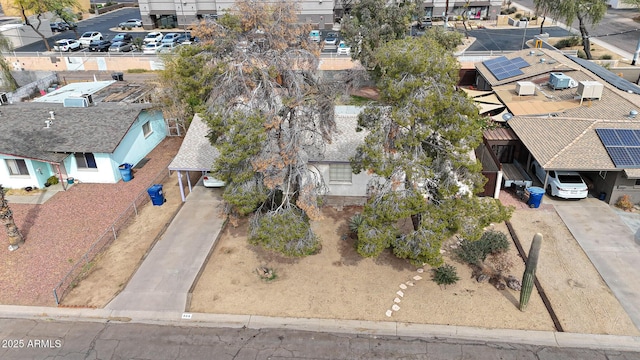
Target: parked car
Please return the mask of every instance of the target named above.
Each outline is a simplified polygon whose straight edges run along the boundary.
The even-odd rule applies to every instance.
[[[113,42],[109,48],[109,52],[129,52],[133,50],[133,45],[130,43],[119,41],[117,42]]]
[[[203,185],[206,187],[214,188],[223,187],[225,186],[225,182],[221,180],[216,179],[211,172],[209,172],[203,176]]]
[[[82,34],[78,41],[82,47],[88,47],[93,40],[103,40],[104,38],[100,32],[93,31],[89,31]]]
[[[161,41],[161,43],[172,43],[176,42],[176,39],[181,35],[177,33],[168,33],[166,34],[165,34]]]
[[[191,37],[189,33],[181,33],[183,34],[179,34],[177,38],[176,36],[175,42],[180,43],[182,43],[186,41],[191,41]]]
[[[144,43],[146,44],[151,43],[161,42],[162,39],[164,35],[160,32],[151,32],[144,37],[143,42]]]
[[[180,44],[175,42],[170,42],[172,43],[160,43],[156,48],[156,53],[169,53],[173,51],[178,47],[180,46]]]
[[[340,42],[337,48],[337,54],[340,55],[350,55],[350,48],[344,41],[340,41]]]
[[[139,19],[130,19],[126,21],[119,24],[119,27],[142,27],[142,21]]]
[[[89,46],[89,50],[93,52],[107,52],[112,43],[111,41],[107,40],[95,40],[91,42]]]
[[[423,17],[418,23],[418,27],[422,29],[429,28],[433,27],[432,26],[432,21],[431,17]]]
[[[57,41],[56,41],[53,47],[54,51],[58,51],[65,52],[79,50],[80,48],[80,44],[77,40],[73,39],[62,39]]]
[[[318,30],[311,30],[309,34],[309,36],[310,40],[315,42],[320,43],[321,39],[321,32]]]
[[[570,171],[560,171],[550,170],[548,174],[546,191],[548,195],[568,199],[580,199],[588,197],[588,188],[584,180],[578,172]],[[544,185],[547,172],[540,166],[538,162],[534,160],[532,166],[536,176]]]
[[[143,46],[142,50],[143,54],[156,54],[157,50],[161,45],[161,43],[151,42],[153,43],[148,43]]]
[[[51,31],[54,32],[62,32],[67,30],[71,28],[66,23],[62,22],[51,22],[50,25]]]
[[[325,38],[324,43],[326,45],[330,45],[335,46],[337,43],[338,45],[338,34],[334,32],[329,32]]]
[[[132,42],[133,38],[131,34],[125,33],[118,33],[112,38],[112,42]]]

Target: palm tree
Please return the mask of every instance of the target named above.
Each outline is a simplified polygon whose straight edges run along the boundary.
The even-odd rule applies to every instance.
[[[19,231],[16,225],[14,220],[12,211],[9,207],[7,202],[5,198],[5,193],[4,188],[0,184],[0,220],[4,225],[7,231],[7,235],[9,239],[9,250],[13,251],[19,248],[24,243],[24,239],[22,235]]]

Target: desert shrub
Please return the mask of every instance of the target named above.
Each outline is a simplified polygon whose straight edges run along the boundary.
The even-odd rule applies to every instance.
[[[537,20],[537,15],[536,17],[535,15],[531,17],[532,22],[533,21]]]
[[[514,264],[509,255],[505,252],[490,254],[487,258],[486,262],[490,265],[494,272],[492,275],[501,275],[509,272],[512,268]]]
[[[509,14],[506,12],[508,11],[504,9],[500,11],[500,15],[505,15]]]
[[[634,205],[631,201],[631,200],[629,196],[630,195],[624,194],[616,201],[615,206],[620,208],[626,211],[630,211],[632,210]]]
[[[95,9],[92,7],[91,6],[88,10],[88,11],[90,14],[94,14],[95,13]]]
[[[138,73],[145,73],[150,71],[150,70],[139,68],[135,68],[126,70],[127,72],[128,73],[133,73],[131,74]]]
[[[612,59],[612,55],[608,54],[603,54],[605,55],[601,55],[600,58],[602,60],[610,60]]]
[[[522,14],[518,13],[517,13],[513,16],[517,19],[518,19],[522,18]]]
[[[126,29],[127,30],[132,30],[132,27],[131,26],[127,26]]]
[[[517,12],[517,8],[515,7],[509,7],[507,11],[508,14],[513,14]]]
[[[581,39],[576,36],[572,36],[574,37],[571,37],[559,40],[554,46],[558,49],[562,49],[563,48],[577,46],[581,44]]]
[[[54,175],[48,178],[46,183],[51,184],[49,185],[54,185],[59,183],[59,179]]]
[[[582,59],[586,59],[587,58],[586,53],[582,50],[578,50],[577,55],[578,57]]]
[[[454,284],[460,279],[454,266],[446,264],[434,269],[433,270],[433,281],[440,285],[445,285],[443,286]]]
[[[76,13],[77,19],[78,21],[83,19],[83,14],[82,12],[78,12]]]
[[[290,207],[264,213],[257,213],[251,220],[249,242],[255,245],[260,245],[269,250],[273,250],[288,256],[304,256],[313,254],[320,250],[319,238],[311,231],[309,220],[301,210],[295,207]]]
[[[357,238],[358,230],[364,221],[364,218],[361,213],[357,213],[352,216],[349,220],[348,225],[349,231],[350,233],[353,238]]]
[[[483,234],[479,240],[473,241],[463,240],[460,246],[456,251],[456,255],[463,261],[469,264],[476,265],[485,260],[489,254],[496,254],[506,251],[509,247],[509,241],[504,233],[496,231],[488,231]]]

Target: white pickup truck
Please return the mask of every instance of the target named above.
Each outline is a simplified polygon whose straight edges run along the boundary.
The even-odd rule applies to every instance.
[[[534,160],[532,164],[533,170],[540,181],[544,184],[546,179],[546,191],[548,195],[554,196],[567,199],[582,199],[588,197],[588,186],[577,171],[560,171],[550,170],[547,178],[547,172],[540,166],[538,162]]]

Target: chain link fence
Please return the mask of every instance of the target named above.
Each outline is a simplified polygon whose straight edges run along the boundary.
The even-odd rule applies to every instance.
[[[138,214],[139,209],[150,200],[147,190],[143,190],[133,201],[116,219],[91,245],[87,251],[73,266],[53,290],[53,293],[56,305],[59,305],[62,300],[78,283],[83,277],[87,275],[93,265],[93,261],[98,254],[115,240],[122,229],[124,229]],[[161,184],[170,177],[170,172],[164,168],[151,183],[154,184]]]

